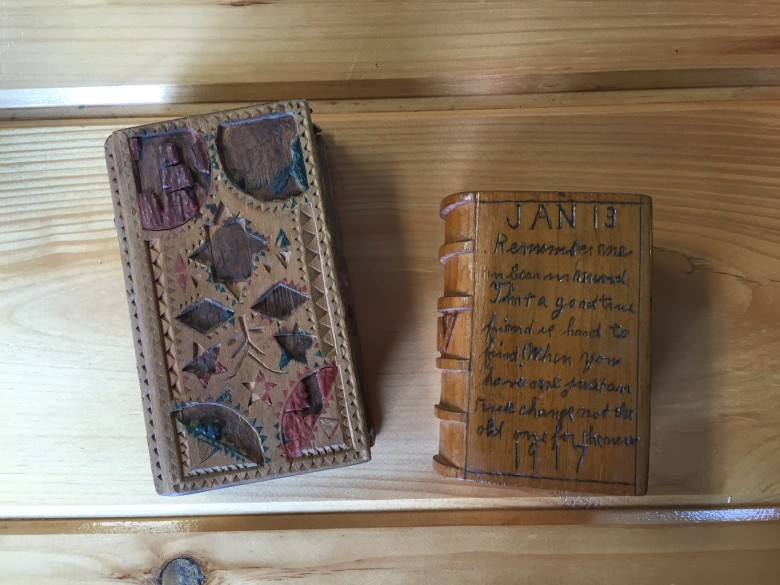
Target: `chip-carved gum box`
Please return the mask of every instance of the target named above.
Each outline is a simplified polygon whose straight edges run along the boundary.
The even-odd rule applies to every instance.
[[[363,462],[370,458],[370,439],[363,408],[344,272],[338,258],[335,217],[330,207],[324,153],[306,101],[288,101],[193,117],[117,131],[106,141],[106,156],[114,199],[116,224],[122,253],[155,486],[160,494],[178,494]]]

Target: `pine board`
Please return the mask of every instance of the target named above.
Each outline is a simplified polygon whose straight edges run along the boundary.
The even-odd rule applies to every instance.
[[[779,437],[777,350],[780,345],[778,295],[780,267],[780,175],[776,163],[780,150],[780,101],[705,101],[692,92],[683,104],[659,92],[641,104],[609,93],[596,105],[568,96],[564,106],[472,108],[453,112],[413,100],[399,102],[398,108],[315,109],[314,120],[326,130],[336,201],[366,369],[367,404],[379,427],[373,461],[364,466],[170,500],[156,497],[150,478],[124,291],[101,143],[112,130],[148,120],[138,119],[5,123],[0,133],[0,253],[0,324],[5,341],[0,363],[0,391],[8,416],[0,433],[4,446],[0,517],[106,516],[509,507],[735,505],[780,503],[780,468],[774,446]],[[468,188],[642,192],[654,199],[653,382],[649,492],[644,498],[597,497],[460,485],[433,475],[430,461],[437,448],[436,420],[431,412],[440,390],[436,365],[436,303],[443,278],[436,253],[444,232],[437,205],[443,195]]]

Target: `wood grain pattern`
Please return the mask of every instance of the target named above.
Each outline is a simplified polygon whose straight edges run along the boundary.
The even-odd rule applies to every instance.
[[[650,299],[652,267],[651,198],[632,194],[506,191],[478,191],[452,194],[441,201],[440,213],[445,223],[445,239],[439,253],[444,269],[444,295],[439,300],[438,365],[442,370],[441,402],[434,407],[440,422],[439,452],[433,458],[433,469],[444,476],[503,485],[542,487],[579,492],[638,495],[646,493],[650,416]]]
[[[226,94],[205,86],[153,86],[138,86],[13,90],[0,90],[0,119],[38,126],[37,120],[45,119],[49,125],[70,125],[77,119],[126,119],[130,123],[138,123],[138,119],[160,119],[196,115],[247,106],[263,100],[263,93],[243,85],[233,88]],[[606,108],[613,112],[642,105],[652,106],[662,102],[666,108],[689,109],[689,103],[717,102],[722,109],[733,100],[736,105],[745,101],[777,100],[780,95],[779,87],[737,86],[699,89],[627,90],[621,92],[616,104],[615,92],[601,91],[560,93],[550,92],[527,94],[423,97],[412,99],[374,98],[309,101],[315,115],[448,110],[530,109],[531,113],[540,108],[574,108],[578,114]],[[290,93],[298,94],[297,88],[291,86]],[[139,99],[127,99],[128,92]]]
[[[169,560],[184,554],[198,563],[209,581],[224,584],[255,582],[336,583],[487,583],[530,582],[555,584],[564,581],[583,583],[704,584],[745,582],[757,585],[774,585],[780,565],[780,539],[777,522],[744,524],[604,526],[594,525],[526,525],[399,528],[306,529],[263,531],[165,532],[41,534],[6,536],[0,540],[1,583],[151,583]]]
[[[552,2],[401,2],[317,1],[267,2],[216,0],[153,0],[80,1],[74,6],[42,0],[5,5],[0,88],[57,88],[143,84],[188,84],[221,94],[216,100],[236,100],[236,92],[253,91],[247,101],[264,101],[302,94],[313,99],[485,94],[583,90],[778,84],[780,78],[777,60],[780,12],[774,2],[761,1],[700,3],[695,1]]]
[[[229,515],[211,515],[121,518],[111,517],[93,517],[33,519],[0,519],[0,536],[75,534],[191,533],[297,530],[310,529],[451,527],[456,526],[510,526],[555,525],[653,526],[666,525],[685,526],[748,523],[777,523],[780,519],[780,507],[766,506],[741,507],[737,506],[705,506],[687,507],[668,506],[659,508],[581,507],[533,508],[513,507],[439,510],[338,512],[268,513]]]
[[[122,281],[102,163],[102,139],[113,129],[130,125],[128,121],[6,124],[1,136],[0,191],[5,212],[0,218],[2,327],[7,343],[2,357],[2,399],[11,415],[2,430],[4,490],[0,491],[0,516],[117,515],[514,506],[521,507],[755,503],[780,501],[780,474],[775,451],[780,425],[775,408],[780,380],[774,363],[780,338],[776,327],[780,261],[780,172],[780,101],[696,101],[695,91],[680,103],[661,92],[634,102],[619,95],[564,97],[566,105],[458,111],[425,110],[425,102],[399,102],[399,112],[365,110],[357,115],[338,108],[314,118],[330,131],[327,139],[339,216],[359,330],[372,332],[362,337],[368,404],[380,429],[373,462],[353,469],[160,502],[148,481],[148,471]],[[511,189],[643,192],[652,196],[655,208],[653,414],[648,497],[641,499],[573,496],[452,484],[430,472],[430,454],[436,451],[436,421],[429,412],[440,390],[435,364],[436,304],[443,276],[435,254],[443,238],[437,205],[443,195],[472,187]],[[36,311],[29,306],[31,290],[38,296]]]

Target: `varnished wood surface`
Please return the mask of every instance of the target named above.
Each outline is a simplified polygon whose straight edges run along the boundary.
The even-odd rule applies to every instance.
[[[268,531],[251,529],[233,531],[229,528],[210,531],[142,531],[136,526],[131,533],[45,533],[0,537],[0,583],[152,583],[168,560],[184,555],[197,562],[210,583],[259,583],[289,581],[297,583],[497,583],[529,582],[557,584],[562,582],[585,583],[744,583],[774,585],[780,565],[780,535],[776,522],[682,525],[586,525],[511,524],[502,526],[429,526],[374,528],[368,527],[295,529]]]
[[[558,93],[551,92],[503,95],[437,96],[411,99],[379,98],[366,99],[314,100],[310,104],[315,115],[394,112],[412,112],[436,110],[457,110],[527,109],[575,107],[577,115],[607,109],[615,113],[628,108],[634,111],[641,106],[655,107],[659,103],[676,110],[692,109],[691,103],[718,102],[720,108],[729,108],[729,102],[777,100],[780,96],[780,87],[764,86],[739,86],[711,88],[655,90],[628,90],[620,92],[620,98],[616,101],[614,92],[604,91]],[[159,99],[128,100],[128,95],[132,96],[138,86],[112,87],[109,97],[101,96],[99,88],[60,89],[55,92],[44,90],[18,90],[28,96],[31,91],[40,97],[34,100],[37,106],[31,107],[13,97],[17,90],[0,90],[0,119],[35,126],[41,126],[41,119],[49,120],[51,125],[72,125],[74,120],[87,119],[121,119],[140,124],[146,119],[166,119],[226,110],[251,105],[250,97],[254,93],[230,92],[230,101],[219,100],[219,94],[199,95],[179,86],[169,88],[170,92],[162,91],[156,86],[146,86],[141,93],[152,93]],[[258,99],[269,99],[266,94],[260,93]]]
[[[779,503],[780,471],[775,447],[780,430],[776,404],[780,379],[775,363],[780,336],[776,327],[780,261],[780,175],[776,163],[780,150],[780,100],[707,101],[708,91],[680,100],[658,91],[640,104],[609,93],[594,105],[592,97],[565,96],[565,106],[513,107],[506,102],[495,108],[454,111],[428,109],[425,100],[398,103],[398,112],[368,107],[322,109],[313,119],[325,128],[338,211],[364,357],[368,403],[379,428],[373,461],[358,467],[174,499],[156,497],[151,482],[121,273],[101,146],[109,132],[147,119],[6,123],[0,133],[0,252],[0,328],[4,334],[0,386],[6,417],[0,434],[4,447],[0,515],[8,517],[107,516],[450,508]],[[654,200],[653,380],[649,495],[642,498],[607,498],[461,485],[435,476],[429,462],[437,447],[437,422],[431,411],[440,391],[436,355],[436,299],[440,296],[442,272],[435,256],[443,236],[437,208],[442,195],[470,188],[642,192]]]
[[[440,424],[439,452],[434,457],[433,469],[443,476],[485,483],[618,495],[642,495],[646,492],[650,418],[650,350],[652,251],[652,198],[632,193],[480,191],[451,194],[443,199],[439,208],[446,232],[438,256],[444,267],[443,296],[438,299],[437,364],[442,370],[440,403],[434,409]]]
[[[546,508],[485,508],[477,509],[343,512],[269,513],[233,515],[212,515],[126,518],[118,517],[97,518],[93,517],[46,519],[0,519],[0,536],[59,535],[74,534],[189,533],[333,529],[357,528],[362,529],[379,529],[463,526],[523,526],[546,525],[652,526],[667,525],[685,526],[726,524],[777,523],[780,519],[780,507],[764,506],[746,507],[712,506],[691,507],[599,508],[586,507]]]
[[[778,84],[777,30],[780,25],[780,11],[776,2],[760,1],[729,2],[665,1],[516,2],[511,0],[436,2],[383,2],[299,0],[281,2],[246,0],[81,0],[73,2],[33,1],[4,2],[0,89],[61,88],[147,84],[186,85],[199,101],[288,99],[293,93],[312,99],[504,94],[521,92]],[[44,96],[32,91],[14,97],[29,105]]]

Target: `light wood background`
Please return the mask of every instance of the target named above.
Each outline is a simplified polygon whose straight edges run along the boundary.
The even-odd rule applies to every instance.
[[[754,85],[776,83],[780,77],[777,33],[780,22],[778,3],[764,0],[725,1],[667,0],[575,1],[455,0],[451,1],[271,0],[6,0],[3,4],[1,82],[7,87],[16,89],[148,84],[199,86],[198,94],[221,100],[254,87],[262,97],[297,89],[309,98],[400,97],[428,95],[483,94],[604,89]]]
[[[128,575],[147,582],[170,555],[192,553],[226,583],[258,579],[404,582],[420,580],[507,582],[516,574],[545,580],[554,566],[573,581],[621,581],[640,573],[639,582],[732,582],[729,561],[742,565],[747,582],[777,582],[780,492],[780,375],[776,366],[780,348],[780,94],[778,68],[780,5],[772,2],[549,2],[423,3],[131,1],[3,2],[0,17],[0,387],[4,416],[0,431],[0,518],[74,518],[72,525],[0,523],[0,582],[110,582]],[[152,489],[126,304],[102,151],[104,137],[117,128],[274,98],[313,98],[314,120],[326,130],[335,194],[365,362],[367,402],[379,426],[373,462],[351,468],[179,498],[160,498]],[[654,198],[653,383],[649,496],[617,498],[481,487],[438,478],[429,467],[438,444],[432,407],[440,392],[435,360],[435,306],[443,279],[436,255],[444,233],[437,204],[444,195],[472,188],[640,192]],[[129,518],[306,512],[341,514],[339,529],[308,531],[304,523],[238,530],[173,528],[156,537]],[[502,511],[584,508],[625,511],[594,527],[588,517],[575,517],[568,527],[520,520],[497,531]],[[419,525],[389,526],[386,516],[418,511],[450,518],[443,529],[434,518]],[[447,516],[449,510],[500,510],[477,526]],[[80,518],[111,517],[122,533],[113,537]],[[675,516],[676,509],[687,513],[658,524],[636,526],[635,514]],[[716,506],[728,512],[699,525],[698,506]],[[349,511],[366,511],[370,520],[349,529]],[[295,553],[298,541],[314,554]]]
[[[349,517],[350,525],[323,526],[324,518],[315,518],[310,527],[268,526],[254,517],[200,524],[125,523],[118,525],[72,525],[69,533],[30,532],[4,539],[0,550],[1,582],[43,585],[58,583],[152,583],[167,560],[183,553],[198,562],[209,578],[207,585],[229,583],[268,583],[287,582],[307,584],[422,583],[478,583],[502,585],[506,583],[590,583],[685,584],[746,583],[753,585],[775,585],[779,563],[780,536],[775,523],[666,524],[662,522],[603,525],[593,515],[577,518],[573,525],[552,513],[540,524],[526,517],[517,524],[505,518],[498,525],[470,524],[463,514],[457,514],[449,526],[427,526],[392,518],[390,525],[368,526]],[[22,581],[6,578],[22,575]]]

